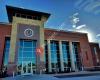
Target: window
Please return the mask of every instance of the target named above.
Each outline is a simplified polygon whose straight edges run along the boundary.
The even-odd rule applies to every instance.
[[[20,13],[16,13],[15,16],[17,17],[21,17],[21,14]]]
[[[81,61],[79,55],[79,44],[80,46],[79,42],[73,42],[72,45],[73,45],[73,49],[74,61],[76,69],[80,70],[81,68]]]
[[[24,61],[28,61],[33,62],[34,66],[36,63],[36,41],[34,40],[30,41],[32,40],[20,40],[19,48],[18,57],[18,62],[19,64],[23,62]]]
[[[97,51],[96,47],[94,47],[94,51],[95,55],[97,55]]]
[[[32,19],[32,16],[28,15],[27,16],[28,19]]]
[[[4,65],[5,67],[8,63],[9,58],[9,54],[10,42],[10,38],[5,38],[5,42],[4,55]]]
[[[26,18],[26,15],[25,14],[21,14],[21,16],[22,18]]]
[[[51,53],[51,61],[52,71],[56,71],[55,70],[58,66],[57,58],[59,58],[57,56],[58,52],[57,54],[58,48],[57,47],[59,46],[57,41],[51,41],[50,43],[50,47],[51,51],[50,49]]]
[[[41,16],[39,15],[34,15],[36,16],[24,14],[18,13],[14,13],[13,16],[24,18],[36,20],[41,20]]]
[[[94,47],[94,55],[95,53],[97,64],[99,61],[97,52],[97,48],[95,47]]]
[[[62,48],[63,60],[65,72],[69,67],[70,69],[71,65],[69,64],[71,64],[70,59],[69,46],[69,42],[65,41],[62,41]]]
[[[48,45],[46,39],[45,41],[45,46],[44,44],[45,48],[45,54],[44,52],[45,56],[44,58],[45,60],[46,72],[48,72],[48,64],[49,66],[48,61]]]
[[[85,55],[86,53],[86,58],[88,61],[88,54],[86,50]]]

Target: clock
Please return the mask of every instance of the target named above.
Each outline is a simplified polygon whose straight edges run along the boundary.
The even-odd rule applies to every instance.
[[[24,35],[27,37],[32,37],[33,35],[33,30],[29,28],[24,30]]]

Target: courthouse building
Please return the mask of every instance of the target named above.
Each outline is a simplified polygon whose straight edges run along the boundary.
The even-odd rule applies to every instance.
[[[29,10],[21,8],[6,6],[6,8],[8,16],[9,23],[0,23],[0,71],[6,70],[7,72],[7,74],[12,74],[13,72],[17,74],[34,73],[32,74],[38,73],[41,71],[44,73],[61,73],[75,71],[88,70],[96,68],[94,67],[100,65],[100,54],[99,45],[96,43],[89,43],[88,38],[86,33],[82,33],[69,31],[59,30],[44,28],[44,25],[50,16],[50,14],[48,13],[41,12]]]

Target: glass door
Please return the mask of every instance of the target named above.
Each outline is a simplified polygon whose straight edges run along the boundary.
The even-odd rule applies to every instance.
[[[17,70],[18,70],[18,74],[32,73],[35,73],[36,71],[36,41],[34,40],[20,40],[19,48],[18,55],[18,62],[17,67],[18,65]]]
[[[22,67],[21,74],[33,73],[32,66],[32,62],[28,61],[30,62],[22,62]]]

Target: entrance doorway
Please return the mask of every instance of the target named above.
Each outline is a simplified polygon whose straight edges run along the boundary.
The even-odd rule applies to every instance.
[[[22,74],[24,74],[33,73],[32,64],[33,63],[29,61],[25,62],[27,61],[23,62],[22,61],[21,73]]]
[[[36,72],[36,68],[35,64],[30,61],[24,61],[19,65],[17,67],[18,74],[22,75],[29,74],[35,74]]]
[[[27,74],[32,74],[36,73],[36,40],[20,40],[19,48],[18,53],[18,61],[17,68],[18,74],[22,74],[20,75]]]

